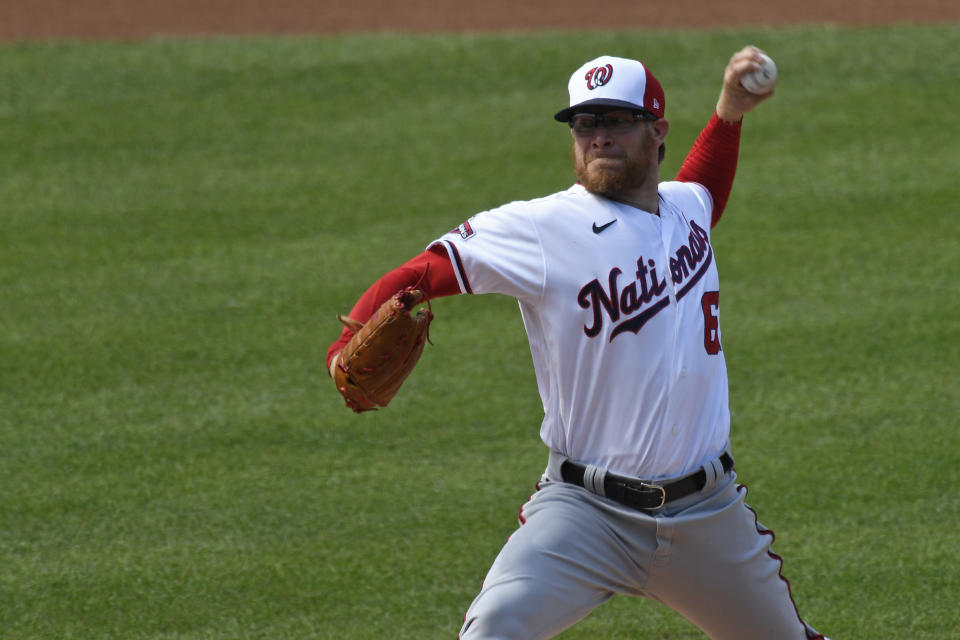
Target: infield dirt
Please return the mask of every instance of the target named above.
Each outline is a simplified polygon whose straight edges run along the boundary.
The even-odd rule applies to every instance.
[[[960,2],[953,0],[808,0],[801,2],[794,0],[676,0],[655,3],[638,0],[602,0],[590,3],[569,0],[319,0],[58,0],[3,0],[0,4],[0,40],[75,39],[142,39],[156,36],[220,34],[308,34],[387,31],[494,31],[498,30],[632,28],[754,26],[817,23],[864,25],[905,22],[928,23],[960,20]]]

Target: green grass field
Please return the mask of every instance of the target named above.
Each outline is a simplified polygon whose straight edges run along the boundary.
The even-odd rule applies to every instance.
[[[958,228],[960,25],[846,29],[822,27],[741,31],[173,40],[127,43],[11,44],[0,46],[0,635],[12,639],[451,639],[546,461],[537,433],[541,412],[517,305],[504,297],[460,297],[434,301],[433,346],[388,410],[357,416],[346,410],[323,370],[326,347],[340,331],[337,321],[370,282],[476,211],[566,188],[572,181],[567,132],[550,117],[563,104],[570,70],[602,52],[643,58],[665,84],[671,126],[664,176],[672,177],[715,102],[723,66],[738,47],[755,42],[776,58],[782,75],[776,98],[748,117],[734,194],[714,238],[721,273],[725,356],[730,370],[735,454],[752,504],[772,530],[803,616],[835,640],[960,639],[960,430],[960,235]],[[562,638],[677,640],[703,636],[682,618],[655,603],[615,598]]]

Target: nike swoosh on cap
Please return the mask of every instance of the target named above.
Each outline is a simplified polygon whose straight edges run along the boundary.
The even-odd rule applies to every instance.
[[[592,229],[595,234],[599,234],[600,233],[613,224],[618,220],[614,219],[604,224],[599,226],[598,226],[596,222],[593,222]]]

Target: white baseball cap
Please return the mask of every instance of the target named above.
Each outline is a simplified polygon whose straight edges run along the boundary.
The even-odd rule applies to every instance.
[[[639,61],[611,56],[601,56],[585,64],[572,74],[568,84],[569,106],[555,114],[555,120],[566,123],[573,114],[584,107],[599,106],[608,106],[647,111],[659,118],[664,117],[665,100],[663,90],[659,82],[647,68]]]

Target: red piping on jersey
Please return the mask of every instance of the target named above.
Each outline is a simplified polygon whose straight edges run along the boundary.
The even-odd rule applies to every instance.
[[[449,241],[444,241],[444,243],[450,250],[456,263],[456,267],[461,279],[466,293],[473,294],[473,292],[471,287],[458,250],[455,244]]]

